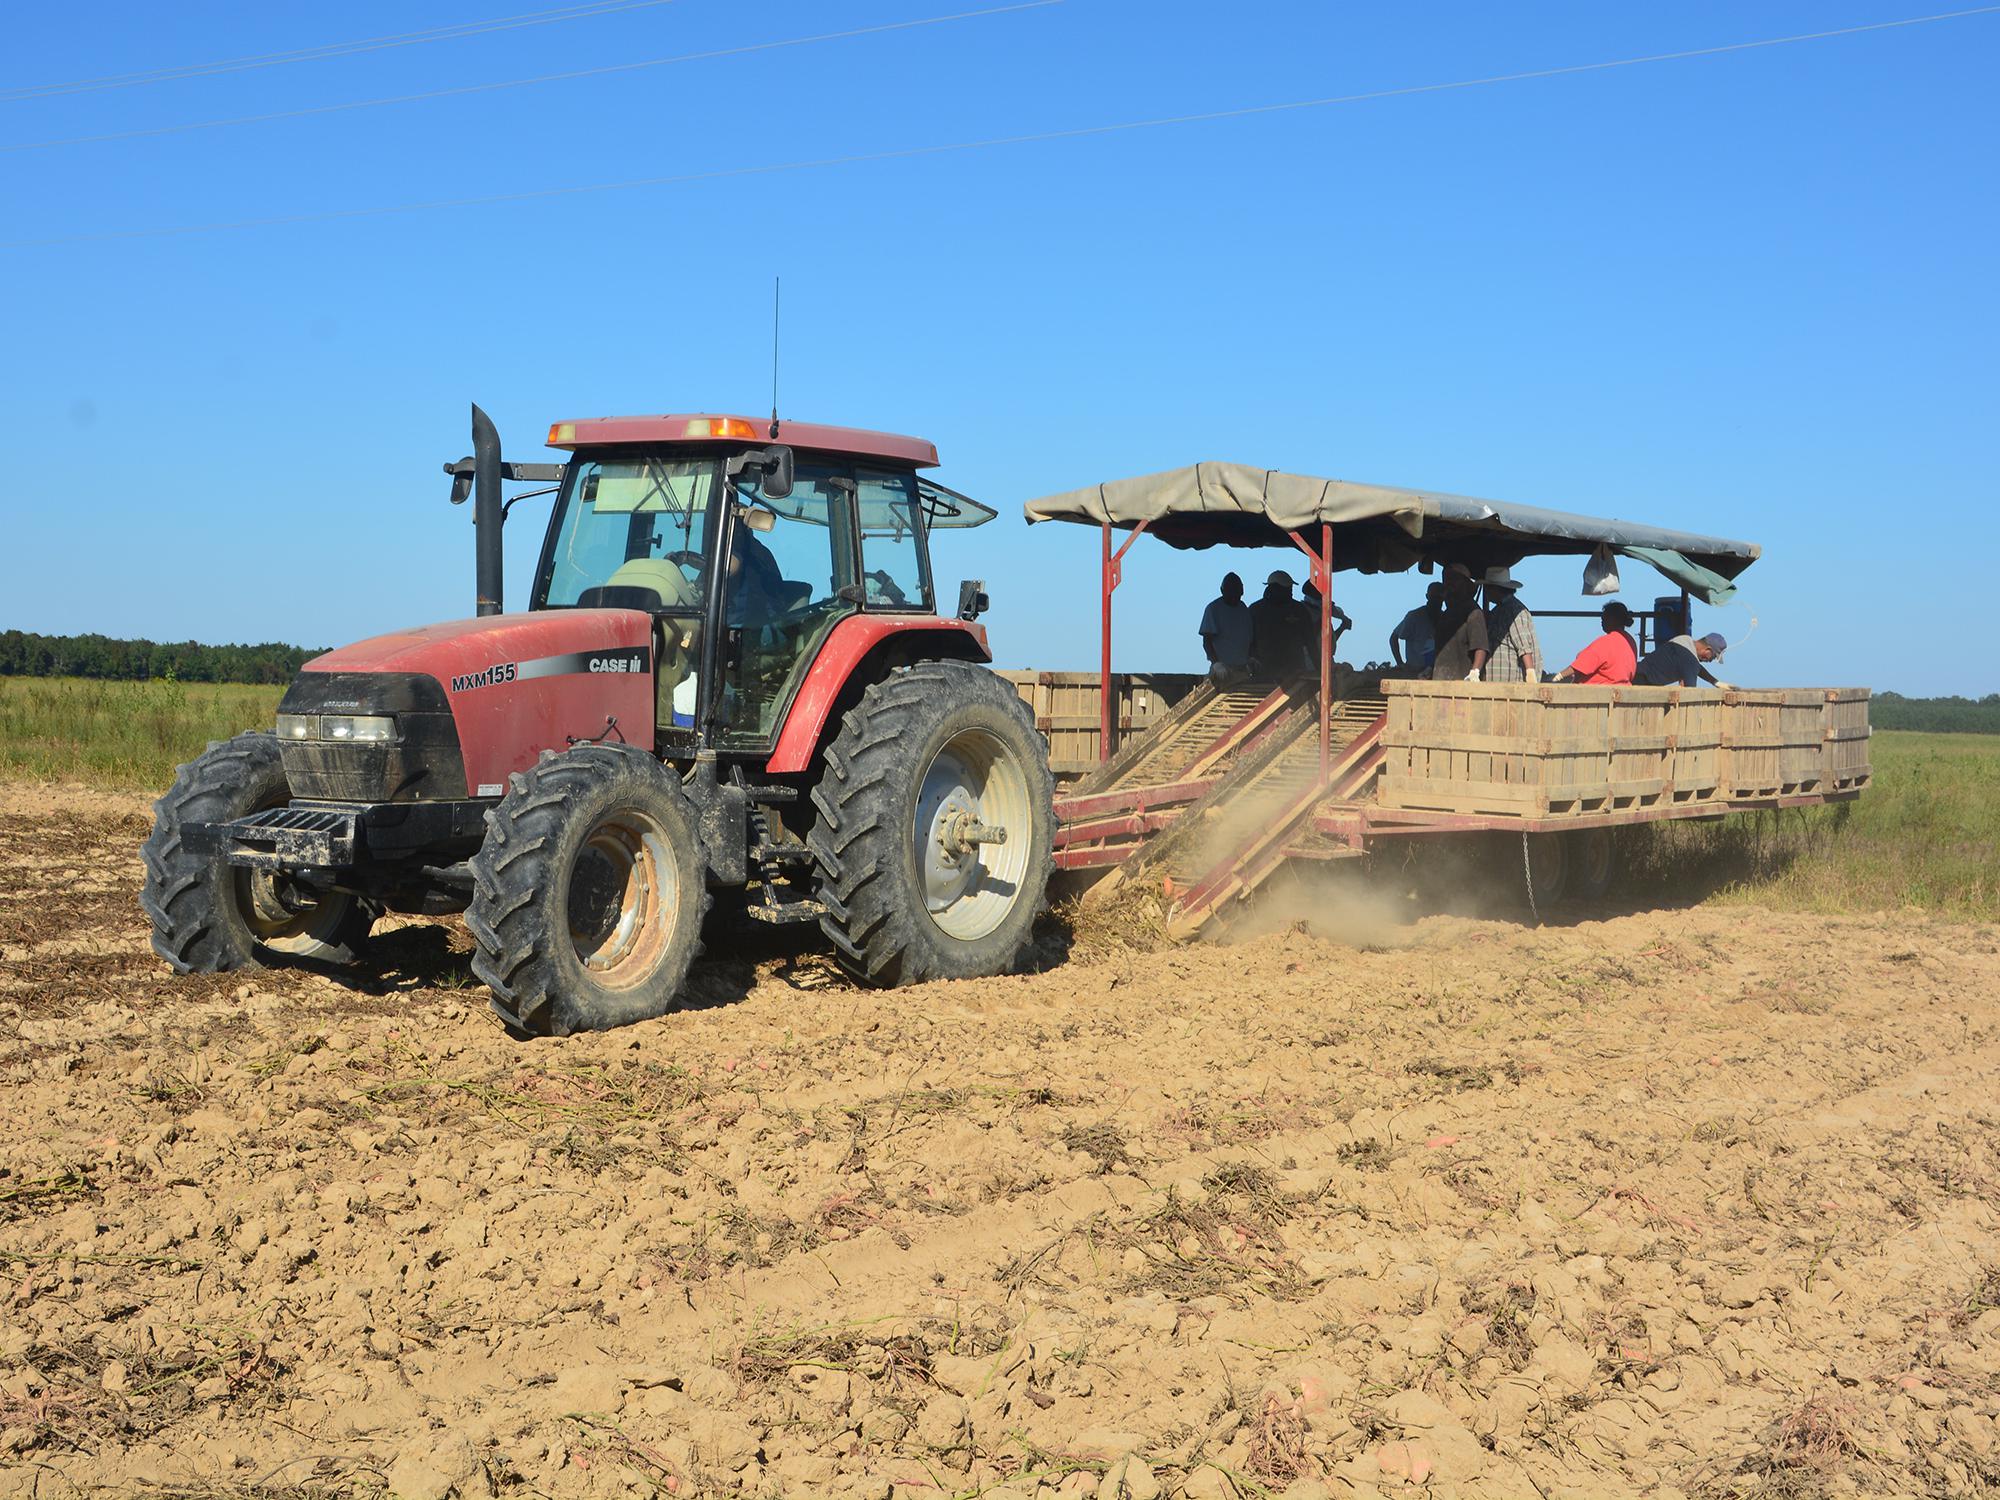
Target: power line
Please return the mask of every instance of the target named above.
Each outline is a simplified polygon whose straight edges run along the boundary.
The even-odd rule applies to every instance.
[[[0,102],[11,102],[141,86],[362,54],[655,7],[674,0],[587,0],[550,10],[462,23],[399,34],[319,45],[313,47],[48,84],[0,89]]]
[[[17,249],[278,227],[441,210],[493,206],[599,193],[685,185],[720,180],[920,158],[1000,147],[1074,140],[1162,127],[1206,123],[1348,104],[1455,91],[1722,55],[1890,30],[2000,12],[2000,3],[1966,9],[1843,28],[1663,53],[1357,93],[1013,135],[601,183],[560,186],[534,190],[149,229],[107,231],[25,240],[0,241],[0,249]]]
[[[925,27],[1052,6],[1066,0],[1018,0],[1014,3],[983,9],[658,58],[598,66],[524,78],[458,86],[400,95],[235,117],[48,140],[0,145],[0,154],[136,139],[210,129],[312,117],[366,108],[441,99],[624,73],[683,63],[715,59]]]

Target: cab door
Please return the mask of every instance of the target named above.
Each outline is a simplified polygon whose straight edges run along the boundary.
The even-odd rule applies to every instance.
[[[742,486],[749,505],[732,504],[721,571],[721,649],[713,712],[716,745],[727,750],[763,750],[775,742],[784,710],[833,625],[861,606],[854,515],[855,482],[851,467],[802,462],[796,465],[793,490],[783,499],[765,500],[752,483]]]

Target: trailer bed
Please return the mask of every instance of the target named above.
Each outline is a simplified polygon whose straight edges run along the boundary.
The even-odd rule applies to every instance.
[[[1224,694],[1203,683],[1057,798],[1057,865],[1070,870],[1107,870],[1091,900],[1138,880],[1156,885],[1167,901],[1169,931],[1189,937],[1247,897],[1289,861],[1360,857],[1390,839],[1495,830],[1538,834],[1842,801],[1858,796],[1869,780],[1867,689],[1729,690],[1384,680],[1329,703],[1323,749],[1317,693],[1308,686],[1251,685]]]

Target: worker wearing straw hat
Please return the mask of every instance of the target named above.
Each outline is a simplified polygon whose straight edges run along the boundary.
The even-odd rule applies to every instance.
[[[1487,632],[1493,647],[1482,676],[1487,682],[1530,683],[1539,682],[1541,661],[1533,616],[1518,599],[1519,584],[1504,565],[1489,568],[1483,579],[1487,603]]]

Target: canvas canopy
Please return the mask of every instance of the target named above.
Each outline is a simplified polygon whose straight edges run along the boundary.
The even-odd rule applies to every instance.
[[[1647,563],[1709,604],[1723,604],[1734,594],[1733,580],[1761,554],[1751,543],[1466,496],[1304,476],[1231,463],[1205,462],[1193,466],[1093,486],[1031,501],[1024,507],[1028,522],[1063,520],[1130,530],[1144,524],[1148,534],[1178,548],[1291,545],[1288,533],[1298,533],[1316,549],[1319,524],[1332,526],[1334,567],[1369,572],[1401,571],[1422,563],[1463,562],[1477,571],[1536,555],[1585,555],[1602,543],[1615,553]]]

